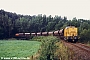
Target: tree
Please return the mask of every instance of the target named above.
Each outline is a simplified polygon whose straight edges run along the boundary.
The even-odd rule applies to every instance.
[[[81,42],[86,42],[90,40],[90,29],[86,30],[85,28],[80,34]]]

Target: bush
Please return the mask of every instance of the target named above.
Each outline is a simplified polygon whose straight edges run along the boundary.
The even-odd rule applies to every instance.
[[[56,49],[56,51],[54,55],[56,59],[57,60],[73,60],[74,54],[74,52],[67,47],[66,47],[62,41],[60,41],[57,43],[55,44],[59,47]]]
[[[41,36],[42,37],[34,37],[34,39],[35,39],[42,42],[41,48],[40,51],[40,55],[39,59],[42,60],[54,60],[54,54],[56,50],[57,46],[54,44],[59,41],[59,39],[53,36],[49,36],[45,37]]]
[[[84,29],[80,34],[80,42],[86,42],[90,41],[90,29],[86,30],[88,29]]]

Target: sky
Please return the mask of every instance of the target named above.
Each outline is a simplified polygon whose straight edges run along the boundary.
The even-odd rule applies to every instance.
[[[42,14],[43,15],[44,14],[48,16],[51,15],[53,17],[56,15],[64,17],[65,16],[69,19],[71,19],[75,17],[78,19],[82,18],[83,19],[90,19],[90,0],[0,0],[0,9],[2,9],[6,11],[15,13],[19,14],[28,15],[32,15],[30,16],[35,15]]]

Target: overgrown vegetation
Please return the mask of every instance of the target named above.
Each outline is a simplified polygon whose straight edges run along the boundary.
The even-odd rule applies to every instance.
[[[87,42],[87,45],[90,46],[90,42]]]
[[[0,59],[2,57],[6,57],[10,58],[15,57],[20,57],[18,58],[23,57],[29,57],[33,55],[37,52],[40,47],[41,43],[37,41],[33,41],[19,40],[0,40]]]
[[[64,28],[69,25],[75,26],[78,27],[79,32],[78,32],[80,37],[81,37],[80,43],[81,42],[86,42],[90,41],[90,20],[81,19],[77,19],[75,16],[72,20],[68,20],[67,17],[63,16],[65,17],[57,16],[57,15],[54,17],[53,17],[50,15],[48,16],[40,14],[36,16],[36,15],[31,16],[29,15],[22,15],[10,12],[7,12],[3,10],[0,10],[0,39],[5,39],[3,38],[7,39],[5,38],[11,38],[15,36],[15,33],[24,32],[38,32],[43,31],[41,32],[48,31],[53,31],[58,30]]]
[[[65,45],[60,41],[61,40],[57,38],[52,36],[44,36],[46,37],[42,36],[40,37],[34,37],[33,40],[36,40],[42,42],[41,48],[39,49],[38,53],[39,55],[38,60],[70,60],[72,58],[73,52],[70,52],[67,47],[63,46]],[[34,59],[35,60],[35,58],[31,58]],[[34,56],[33,55],[33,57],[34,57]],[[36,60],[37,60],[37,59],[36,58]]]
[[[86,30],[88,29],[84,29],[80,34],[80,42],[85,42],[86,43],[90,42],[90,29]]]
[[[39,60],[53,60],[54,58],[54,54],[56,50],[57,46],[55,45],[56,41],[57,43],[59,39],[55,37],[51,36],[44,36],[46,37],[42,36],[40,37],[35,37],[34,39],[41,42],[42,43],[39,54],[40,54]]]
[[[70,50],[70,49],[65,46],[64,45],[60,40],[57,44],[56,42],[56,44],[58,47],[55,53],[55,55],[57,59],[55,60],[72,60],[74,56],[73,57],[74,53],[74,52]]]

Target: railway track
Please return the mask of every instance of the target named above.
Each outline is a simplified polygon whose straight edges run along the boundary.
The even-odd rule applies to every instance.
[[[75,46],[89,53],[90,55],[90,46],[86,46],[85,44],[79,43],[75,43],[77,44],[72,44]]]
[[[74,52],[74,56],[73,60],[90,60],[90,46],[84,45],[86,44],[78,43],[70,43],[63,41],[62,41],[64,44],[66,46],[72,51]]]

